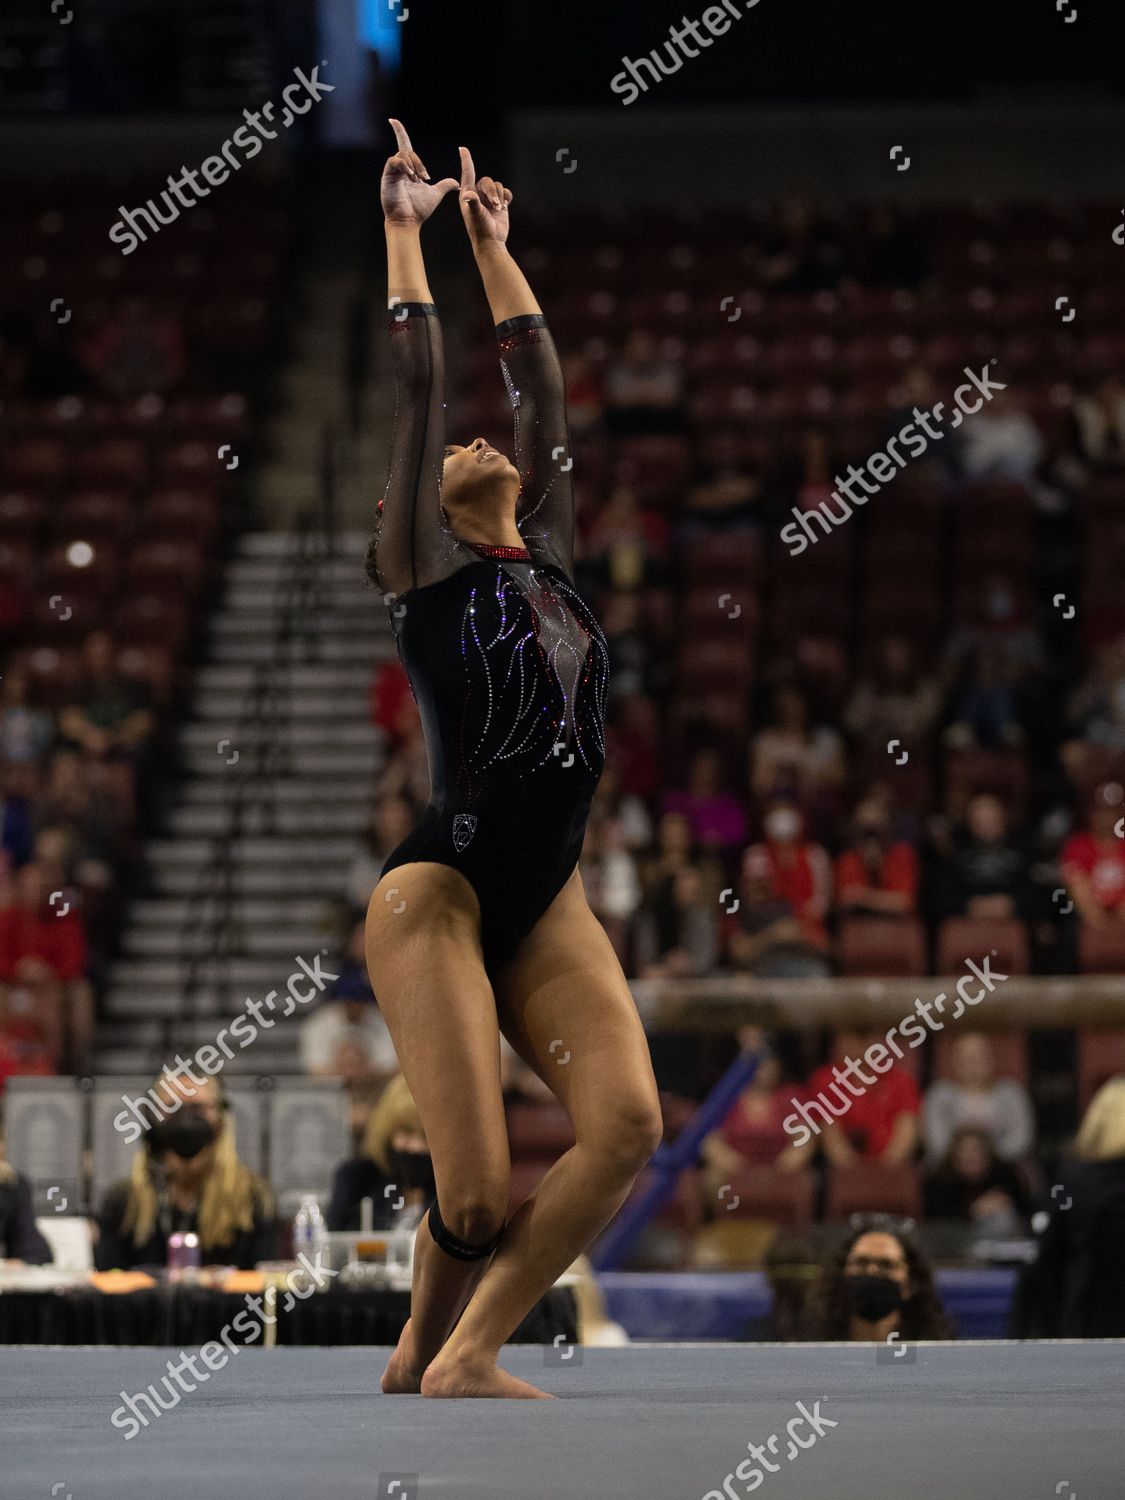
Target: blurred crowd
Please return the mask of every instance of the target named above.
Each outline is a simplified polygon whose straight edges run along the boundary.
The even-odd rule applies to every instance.
[[[154,719],[143,684],[119,671],[115,643],[109,632],[98,630],[86,637],[71,700],[53,712],[34,703],[27,674],[17,662],[9,663],[0,683],[0,1086],[8,1075],[87,1070],[94,1027],[93,983],[104,965],[127,872],[136,856],[136,789],[151,748]]]

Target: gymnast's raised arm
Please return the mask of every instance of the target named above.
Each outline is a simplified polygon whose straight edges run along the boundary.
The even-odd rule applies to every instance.
[[[396,404],[388,475],[373,562],[373,572],[383,589],[398,593],[433,582],[438,574],[442,540],[441,487],[444,435],[443,400],[444,368],[441,329],[427,280],[420,240],[421,226],[447,194],[459,185],[452,177],[432,185],[424,164],[412,148],[408,134],[400,121],[391,120],[399,149],[386,163],[381,183],[388,261],[388,324],[396,390]]]
[[[516,520],[527,548],[537,560],[554,562],[570,575],[573,569],[574,539],[574,500],[562,370],[544,315],[524,275],[507,249],[508,209],[513,193],[489,177],[477,179],[471,154],[462,146],[460,205],[497,331],[502,369],[514,413],[516,464],[521,479]]]

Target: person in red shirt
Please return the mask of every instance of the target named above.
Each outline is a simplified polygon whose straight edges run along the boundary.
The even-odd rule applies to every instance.
[[[824,947],[827,939],[824,921],[831,901],[832,869],[828,855],[822,846],[806,839],[804,816],[796,804],[781,797],[770,804],[763,822],[764,841],[750,847],[743,857],[743,872],[768,862],[773,896],[787,903],[800,926],[806,941],[816,947]]]
[[[1073,834],[1065,844],[1062,854],[1063,874],[1082,921],[1099,926],[1110,920],[1125,921],[1125,839],[1116,835],[1115,828],[1124,814],[1120,786],[1111,785],[1098,788],[1089,821],[1089,831]]]
[[[13,1017],[19,1015],[19,1025],[35,1024],[57,1056],[63,1049],[63,1022],[69,1039],[68,1062],[77,1069],[85,1062],[93,1029],[92,993],[84,977],[88,949],[82,920],[75,908],[75,893],[66,890],[50,891],[42,866],[29,861],[13,877],[9,902],[0,911],[0,1015],[7,1016],[10,1032]]]
[[[848,1165],[863,1159],[896,1166],[913,1160],[918,1150],[921,1095],[913,1076],[897,1064],[882,1072],[864,1061],[864,1052],[879,1045],[886,1057],[892,1056],[882,1036],[840,1033],[835,1040],[833,1060],[813,1073],[806,1087],[806,1102],[819,1098],[836,1120],[820,1130],[825,1156],[832,1165]],[[838,1073],[852,1081],[841,1081]]]
[[[906,915],[916,912],[919,871],[917,854],[910,843],[893,839],[887,808],[880,800],[870,796],[855,808],[851,844],[838,857],[835,870],[836,904],[837,911],[874,915]]]

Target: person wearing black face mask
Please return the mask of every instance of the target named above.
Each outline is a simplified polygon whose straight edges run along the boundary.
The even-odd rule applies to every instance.
[[[825,1266],[810,1299],[808,1338],[819,1341],[885,1341],[894,1333],[905,1341],[954,1337],[936,1291],[931,1268],[907,1228],[877,1215],[861,1219]]]
[[[154,1099],[168,1101],[163,1118],[151,1125],[135,1157],[130,1177],[110,1187],[98,1218],[95,1262],[99,1270],[166,1264],[168,1237],[179,1231],[199,1234],[203,1263],[253,1269],[259,1262],[276,1258],[278,1249],[274,1202],[269,1187],[237,1157],[231,1120],[219,1085],[212,1077],[191,1084],[181,1078],[163,1077],[150,1093]]]
[[[415,1223],[436,1196],[433,1165],[418,1112],[404,1078],[400,1074],[391,1081],[371,1113],[365,1129],[361,1155],[342,1163],[336,1171],[326,1220],[329,1230],[359,1230],[361,1222],[361,1205],[364,1197],[373,1200],[372,1229],[386,1229],[408,1214]]]

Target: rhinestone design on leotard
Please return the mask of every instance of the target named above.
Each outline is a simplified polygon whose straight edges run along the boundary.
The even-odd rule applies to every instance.
[[[461,771],[469,797],[477,779],[489,766],[502,761],[524,762],[521,774],[536,772],[561,753],[556,747],[563,746],[596,775],[604,759],[604,719],[608,677],[608,655],[604,635],[579,596],[561,579],[530,567],[524,576],[499,567],[493,592],[473,586],[464,612],[460,647],[465,668],[465,700],[461,723],[480,722],[474,744],[461,737]],[[471,702],[483,679],[487,702],[482,705]]]

